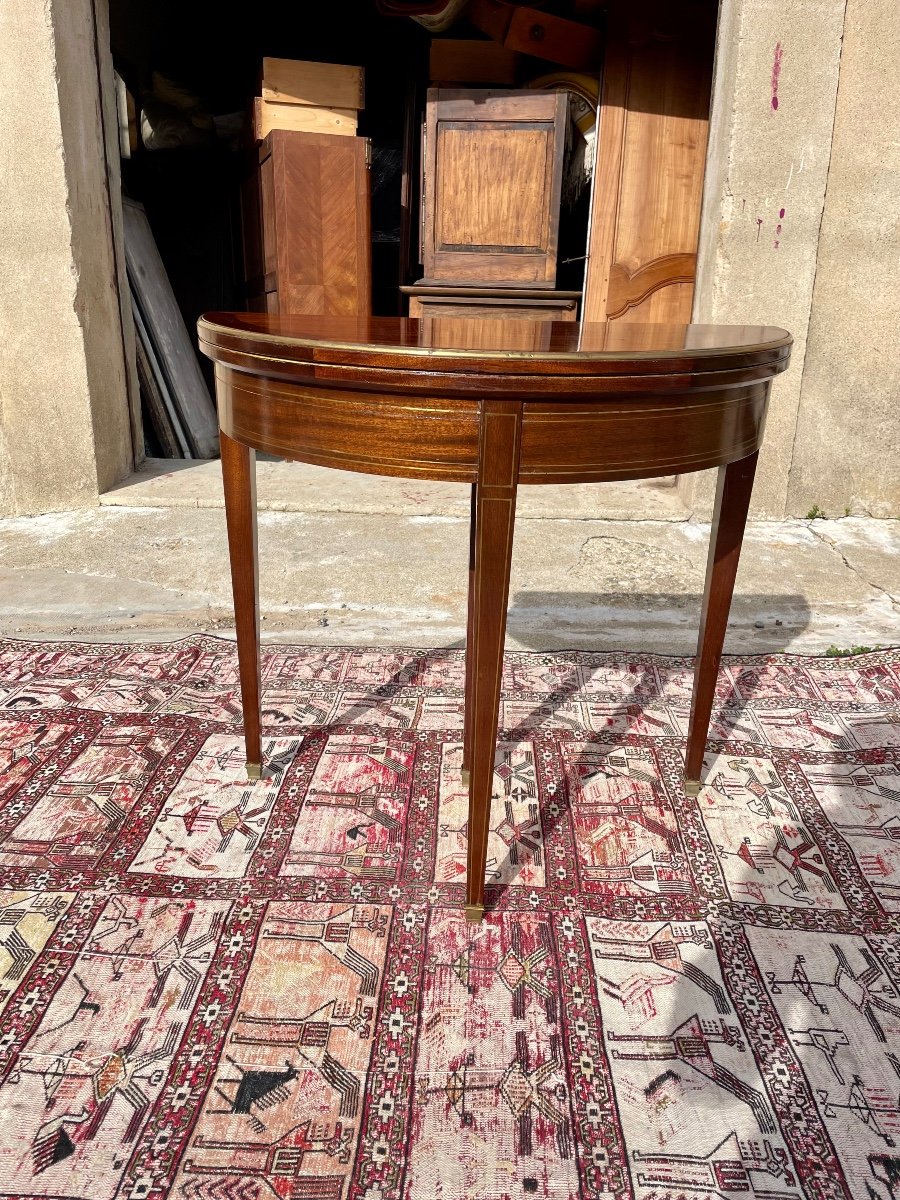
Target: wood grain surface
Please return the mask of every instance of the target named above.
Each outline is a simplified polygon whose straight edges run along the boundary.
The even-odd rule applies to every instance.
[[[513,284],[552,287],[555,281],[561,180],[568,104],[565,92],[430,89],[427,96],[425,138],[423,263],[426,281]]]
[[[253,194],[253,179],[248,180],[241,195],[247,306],[260,312],[286,314],[361,315],[371,312],[370,185],[366,139],[275,129],[260,145],[257,195]]]
[[[690,320],[706,154],[715,27],[715,6],[692,0],[677,6],[658,0],[637,6],[621,0],[611,0],[598,125],[597,155],[586,268],[584,319],[591,321],[677,322]]]

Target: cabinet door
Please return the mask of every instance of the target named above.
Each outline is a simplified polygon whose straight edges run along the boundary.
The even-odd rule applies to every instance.
[[[490,90],[456,90],[430,89],[426,109],[423,260],[426,282],[484,283],[553,288],[555,284],[561,180],[567,120],[566,93]]]
[[[716,6],[695,0],[674,7],[666,0],[655,0],[639,7],[615,0],[610,6],[599,123],[583,319],[587,321],[690,322],[706,152],[716,14]]]

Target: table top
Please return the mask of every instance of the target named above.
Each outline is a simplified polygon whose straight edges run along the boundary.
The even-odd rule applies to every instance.
[[[203,316],[198,324],[201,347],[210,357],[260,371],[264,359],[284,364],[337,365],[427,371],[569,375],[618,375],[625,367],[630,374],[666,374],[684,369],[695,371],[761,366],[774,367],[773,374],[786,366],[793,338],[785,330],[772,326],[742,325],[541,322],[506,319],[439,317],[416,319],[379,317],[283,316],[255,313],[213,313]],[[236,362],[235,356],[246,356],[246,363]]]

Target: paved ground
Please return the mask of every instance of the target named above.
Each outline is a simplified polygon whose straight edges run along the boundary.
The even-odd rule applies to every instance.
[[[370,479],[281,463],[261,463],[260,557],[263,630],[272,640],[354,644],[451,645],[464,639],[468,495],[466,487]],[[217,466],[174,472],[153,466],[107,497],[98,509],[0,521],[0,633],[25,637],[164,638],[199,629],[227,631],[231,625],[225,528]],[[509,644],[522,649],[615,648],[693,653],[709,526],[689,520],[670,485],[640,484],[526,489],[520,495],[509,618]],[[726,649],[744,654],[782,649],[821,654],[828,646],[887,645],[900,643],[900,520],[848,519],[756,523],[748,530]]]

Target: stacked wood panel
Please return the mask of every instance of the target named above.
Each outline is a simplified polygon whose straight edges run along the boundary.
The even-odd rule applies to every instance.
[[[242,229],[244,249],[246,306],[252,311],[288,314],[366,315],[371,308],[371,264],[369,142],[355,135],[357,109],[362,103],[362,71],[355,67],[265,59],[261,103],[298,116],[308,128],[273,128],[259,139],[254,168],[242,186]],[[353,112],[353,128],[314,132],[318,120],[328,129],[329,114]]]

